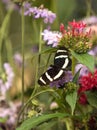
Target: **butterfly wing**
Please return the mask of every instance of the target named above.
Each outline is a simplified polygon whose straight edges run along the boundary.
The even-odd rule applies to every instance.
[[[64,75],[64,71],[62,70],[61,70],[55,66],[53,65],[52,65],[47,69],[48,70],[44,72],[40,77],[38,81],[38,84],[42,86],[45,85],[47,85],[52,82],[59,79],[60,78]]]
[[[54,60],[54,65],[61,69],[64,69],[68,67],[71,63],[71,61],[69,57],[68,50],[66,48],[62,47],[58,49],[55,55]]]

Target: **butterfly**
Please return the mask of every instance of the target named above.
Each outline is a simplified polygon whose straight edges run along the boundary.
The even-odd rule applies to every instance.
[[[67,49],[63,47],[60,47],[55,54],[54,61],[54,65],[50,65],[50,66],[40,77],[38,81],[38,84],[42,86],[47,85],[54,81],[58,80],[64,76],[64,69],[65,71],[67,67],[70,66],[71,62],[71,59],[69,58],[69,54]]]

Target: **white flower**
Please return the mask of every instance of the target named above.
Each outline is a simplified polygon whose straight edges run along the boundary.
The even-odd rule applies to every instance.
[[[54,31],[50,31],[46,29],[45,29],[42,34],[43,36],[43,40],[47,42],[47,45],[53,45],[51,46],[55,47],[59,44],[58,43],[62,37],[62,34],[59,32]]]

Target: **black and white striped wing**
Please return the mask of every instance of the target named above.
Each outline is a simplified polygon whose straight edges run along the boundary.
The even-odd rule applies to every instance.
[[[60,69],[53,65],[51,66],[50,67],[46,72],[41,75],[38,81],[38,84],[42,86],[45,85],[47,85],[52,82],[59,79],[59,78],[63,77],[64,73],[64,71]]]
[[[64,70],[66,68],[71,64],[71,59],[70,61],[69,55],[67,49],[66,49],[63,47],[62,47],[58,49],[55,55],[54,60],[54,65],[58,67],[59,68]]]

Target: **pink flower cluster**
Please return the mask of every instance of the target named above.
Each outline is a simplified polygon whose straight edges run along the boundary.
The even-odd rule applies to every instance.
[[[87,99],[85,94],[84,93],[85,91],[89,91],[94,89],[97,90],[97,70],[95,70],[94,74],[90,73],[90,72],[86,75],[81,77],[79,81],[81,87],[79,88],[78,93],[80,95],[79,102],[82,104],[86,104],[87,103]]]
[[[82,92],[93,89],[94,88],[96,88],[97,90],[97,70],[95,70],[94,74],[90,73],[89,73],[86,75],[81,77],[80,82],[81,86],[80,91]]]
[[[68,28],[66,30],[63,24],[60,25],[60,30],[64,36],[64,34],[65,34],[73,36],[90,36],[90,34],[91,30],[88,31],[90,32],[85,32],[84,30],[86,26],[87,25],[82,22],[76,22],[74,19],[73,22],[69,22],[68,24]]]

